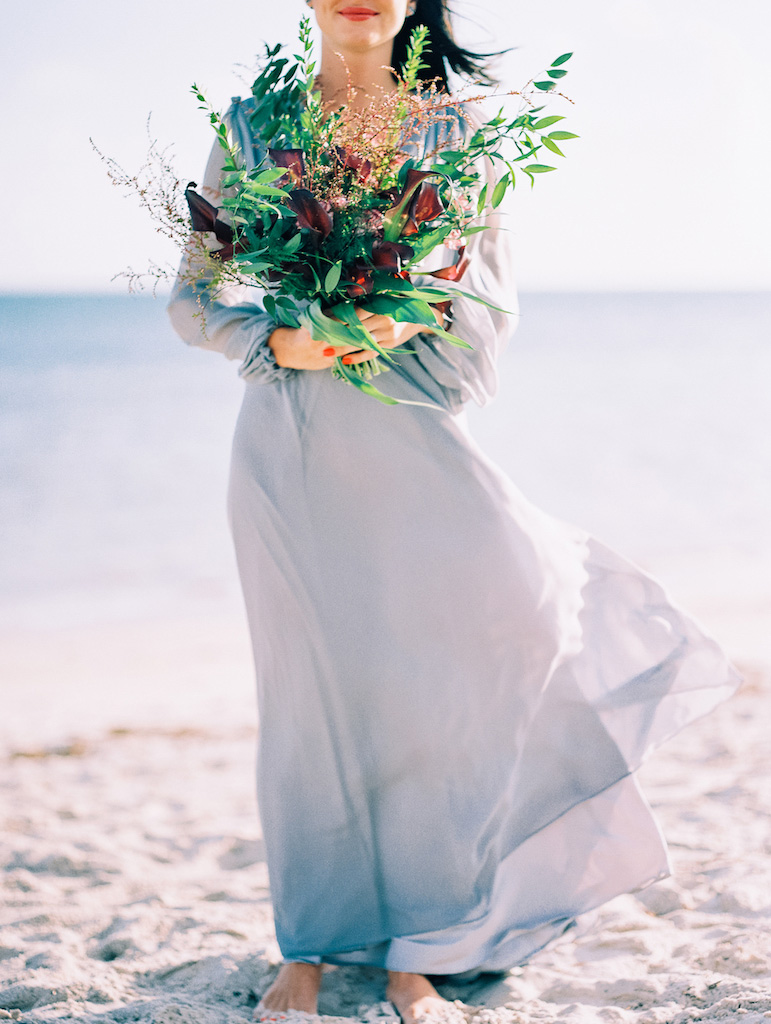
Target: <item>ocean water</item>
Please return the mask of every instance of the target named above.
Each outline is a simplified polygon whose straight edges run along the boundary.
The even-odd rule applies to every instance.
[[[762,630],[771,636],[771,344],[771,294],[534,294],[521,296],[521,323],[502,360],[500,391],[490,406],[468,408],[471,429],[480,444],[531,500],[555,515],[579,524],[662,578],[677,598],[697,605],[699,613],[719,624],[740,618],[753,624],[754,636],[738,627],[733,645],[762,646]],[[163,299],[131,296],[0,296],[0,613],[5,624],[35,629],[186,614],[212,617],[240,613],[240,596],[224,510],[230,441],[242,390],[234,362],[184,345],[167,326]]]

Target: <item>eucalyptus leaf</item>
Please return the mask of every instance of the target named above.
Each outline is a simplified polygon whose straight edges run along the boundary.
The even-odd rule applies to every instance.
[[[564,153],[560,149],[556,143],[549,137],[544,137],[542,141],[545,147],[556,154],[564,157]]]
[[[267,262],[255,262],[253,263],[242,263],[238,266],[243,272],[254,275],[262,273],[272,268],[274,264]]]
[[[303,239],[301,233],[296,233],[283,245],[283,252],[290,255],[296,253],[301,247]]]
[[[533,129],[540,131],[564,119],[564,116],[560,115],[551,115],[537,121],[537,122],[532,125]]]
[[[324,289],[327,293],[331,293],[338,286],[342,272],[342,261],[337,261],[330,269],[326,275],[324,282]]]
[[[497,208],[503,200],[510,181],[508,173],[506,176],[499,180],[494,189],[491,200],[491,204],[493,208]]]

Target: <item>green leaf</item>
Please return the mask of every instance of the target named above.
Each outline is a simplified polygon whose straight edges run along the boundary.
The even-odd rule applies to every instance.
[[[474,347],[464,340],[448,332],[437,325],[431,326],[426,326],[426,331],[436,335],[446,341],[455,346],[473,350]]]
[[[274,265],[268,262],[256,262],[252,263],[239,263],[239,270],[245,273],[256,275],[272,268]]]
[[[528,173],[545,173],[557,169],[548,165],[538,164],[536,163],[527,165],[522,169]]]
[[[263,297],[262,302],[263,307],[268,314],[274,319],[276,319],[276,307],[275,296],[268,294]]]
[[[426,301],[409,297],[401,297],[385,295],[376,295],[368,298],[359,303],[360,307],[374,313],[388,316],[397,322],[411,323],[425,325],[436,325],[436,319],[430,306]]]
[[[287,197],[290,193],[280,188],[267,185],[263,185],[256,182],[246,182],[245,187],[249,192],[258,195],[270,196],[274,198],[282,197]]]
[[[413,255],[409,260],[407,265],[410,266],[418,262],[430,253],[435,248],[441,244],[451,229],[451,224],[446,224],[437,228],[419,233],[418,235],[409,236],[408,243],[413,250]]]
[[[547,73],[551,79],[560,79],[566,76],[568,72],[563,69],[556,69],[554,70],[548,70]]]
[[[549,137],[544,137],[542,141],[544,145],[548,149],[558,155],[564,157],[564,153],[560,149],[556,143]]]
[[[410,293],[412,297],[421,298],[433,303],[450,300],[459,295],[483,305],[504,313],[513,313],[470,292],[463,291],[459,288],[449,287],[440,289],[427,286],[419,289],[413,288]],[[407,289],[402,289],[402,286],[395,286],[390,289],[393,294],[407,293]]]
[[[261,184],[268,184],[282,177],[286,174],[286,170],[282,168],[270,167],[261,171],[252,178],[252,180]]]
[[[534,130],[540,131],[554,124],[560,120],[564,119],[564,115],[551,115],[539,120],[532,126]]]
[[[283,246],[283,252],[286,254],[295,254],[301,246],[303,238],[301,234],[297,233],[290,238]]]
[[[573,56],[573,51],[563,54],[550,64],[552,68],[557,67],[563,64],[569,60]]]
[[[401,404],[399,400],[386,395],[367,381],[362,378],[349,366],[343,363],[338,359],[336,366],[349,383],[356,387],[365,394],[369,395],[384,404],[389,405]],[[415,403],[409,402],[406,404],[427,404],[425,403]]]
[[[324,283],[324,291],[330,293],[334,291],[340,281],[342,270],[342,261],[337,261],[330,269],[326,275]]]
[[[395,362],[388,351],[378,344],[359,318],[356,313],[356,306],[351,302],[342,302],[333,306],[329,311],[333,315],[343,321],[354,336],[354,340],[347,343],[356,345],[360,347],[372,349],[385,358],[388,362]]]
[[[485,206],[488,188],[486,183],[481,190],[479,194],[477,205],[477,215],[481,214]]]
[[[549,134],[550,139],[562,141],[581,137],[571,132],[563,131],[557,131]]]
[[[542,91],[549,91],[555,88],[555,82],[551,81],[541,81],[539,82],[535,82],[534,84],[536,88]]]
[[[300,324],[308,330],[314,340],[331,342],[335,345],[353,345],[357,343],[346,325],[325,315],[322,311],[320,300],[314,300],[298,317]]]
[[[277,303],[276,312],[277,317],[284,325],[296,328],[301,325],[296,307],[293,304],[291,309],[283,307]]]
[[[491,200],[491,204],[493,208],[497,208],[503,200],[510,181],[509,174],[500,179],[494,188]]]

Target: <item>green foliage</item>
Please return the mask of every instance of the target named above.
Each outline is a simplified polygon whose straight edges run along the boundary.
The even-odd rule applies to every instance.
[[[404,63],[401,70],[401,85],[407,91],[412,91],[417,87],[420,71],[427,69],[428,65],[422,59],[423,52],[429,47],[428,26],[422,25],[415,28],[411,34]]]
[[[305,15],[301,20],[299,33],[300,53],[293,54],[293,60],[279,55],[284,48],[280,43],[273,47],[266,46],[263,66],[252,86],[254,109],[250,116],[252,128],[260,139],[276,148],[292,148],[305,149],[316,141],[322,116],[320,92],[314,90],[315,66],[310,19]]]
[[[454,286],[418,289],[396,269],[415,267],[451,236],[458,246],[486,225],[472,223],[500,205],[521,174],[533,184],[536,176],[556,169],[538,159],[542,150],[565,157],[559,144],[578,137],[570,131],[548,131],[565,117],[542,112],[529,96],[552,92],[568,71],[563,67],[573,54],[561,54],[522,94],[522,108],[513,116],[500,110],[474,130],[465,130],[451,147],[429,155],[423,167],[412,158],[392,161],[395,169],[383,171],[376,186],[366,180],[373,170],[358,175],[363,156],[352,153],[360,163],[350,165],[334,155],[343,113],[325,113],[316,79],[309,18],[301,20],[298,52],[288,58],[280,45],[265,49],[265,61],[252,87],[254,107],[249,116],[254,133],[267,149],[301,151],[303,160],[292,170],[265,162],[247,171],[225,123],[196,85],[192,88],[225,154],[222,204],[236,232],[234,257],[218,264],[212,286],[233,272],[238,280],[261,284],[266,290],[264,309],[280,323],[304,327],[333,347],[352,344],[375,352],[379,358],[347,366],[337,358],[333,373],[386,404],[399,404],[370,385],[369,378],[393,363],[393,352],[379,346],[355,313],[357,306],[415,324],[453,345],[470,349],[470,344],[438,327],[430,304],[453,299]],[[427,27],[414,29],[385,130],[384,152],[399,156],[404,120],[422,102],[426,124],[440,123],[436,111],[458,103],[423,96],[419,75],[426,66],[423,57],[429,42]],[[323,197],[331,179],[339,180],[334,207]],[[485,179],[484,161],[491,161],[497,173],[489,185]],[[470,300],[493,305],[465,291]],[[422,178],[410,171],[428,171]]]

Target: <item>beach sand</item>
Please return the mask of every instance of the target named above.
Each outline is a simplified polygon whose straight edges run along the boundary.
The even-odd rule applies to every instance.
[[[257,730],[248,642],[243,622],[118,623],[2,635],[2,913],[0,932],[0,1019],[221,1024],[247,1021],[279,963],[255,796],[254,771]],[[641,771],[641,780],[670,844],[674,878],[605,905],[593,921],[503,978],[483,979],[470,986],[441,988],[471,1024],[517,1024],[559,1021],[640,1024],[771,1020],[771,672],[743,664],[746,681],[738,696],[661,748]],[[394,1009],[384,998],[385,973],[376,969],[326,968],[320,1005],[323,1020],[394,1021]]]

